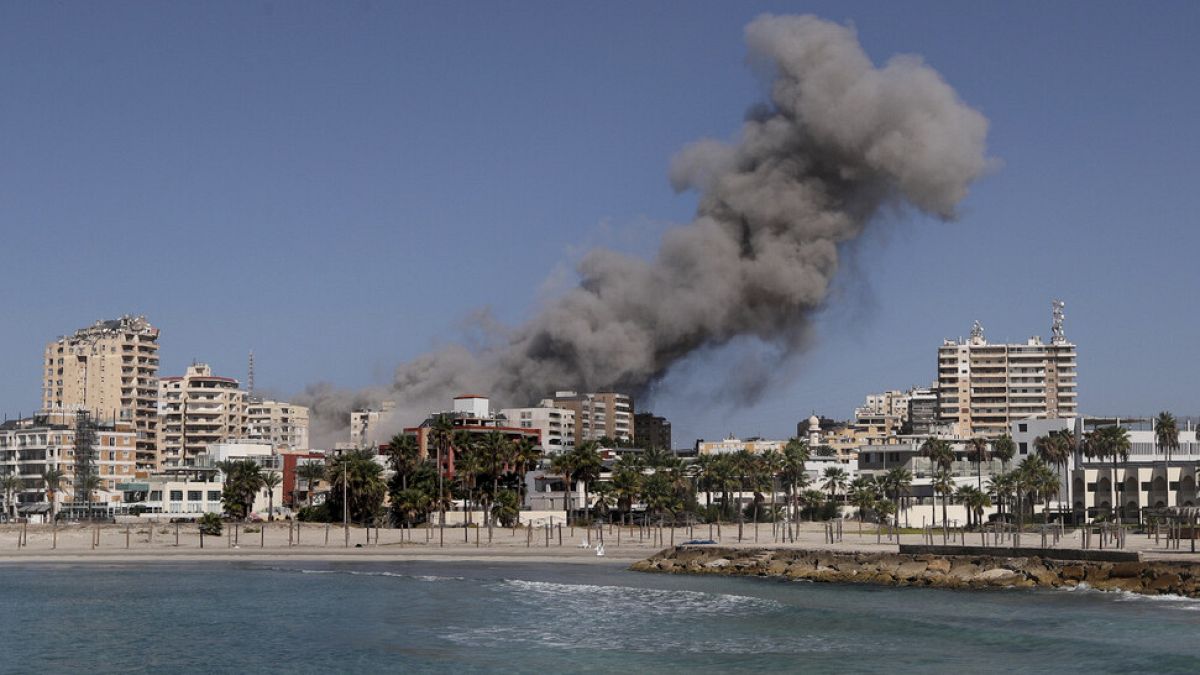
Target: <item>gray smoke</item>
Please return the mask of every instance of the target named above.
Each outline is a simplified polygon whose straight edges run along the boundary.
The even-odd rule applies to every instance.
[[[768,102],[753,107],[734,142],[705,139],[685,147],[673,160],[669,176],[676,191],[695,190],[701,195],[695,220],[667,232],[653,261],[603,249],[590,250],[577,266],[581,283],[490,347],[474,350],[451,346],[398,367],[391,388],[354,393],[312,387],[304,399],[313,408],[314,436],[343,438],[350,408],[386,399],[397,401],[398,420],[413,425],[430,411],[443,409],[452,395],[467,392],[485,394],[506,405],[530,405],[558,389],[644,391],[688,355],[749,335],[786,355],[804,347],[811,313],[823,304],[839,266],[839,245],[854,240],[885,207],[906,205],[943,219],[952,219],[970,184],[987,170],[985,117],[962,102],[939,75],[915,56],[897,56],[878,69],[863,52],[852,29],[809,16],[761,16],[745,28],[752,63],[766,67],[772,78]],[[751,383],[737,382],[738,391],[759,391],[770,369],[758,369]]]

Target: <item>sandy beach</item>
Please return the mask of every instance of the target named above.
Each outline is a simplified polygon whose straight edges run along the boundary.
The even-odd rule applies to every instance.
[[[596,528],[494,528],[490,542],[487,528],[370,529],[351,527],[348,536],[340,525],[278,523],[226,524],[222,536],[201,537],[195,524],[150,523],[91,525],[0,525],[0,563],[29,562],[90,562],[300,559],[386,561],[451,561],[458,560],[548,562],[583,564],[635,563],[667,547],[693,539],[710,539],[710,526],[668,529],[604,526],[602,537]],[[773,531],[771,524],[745,525],[739,542],[737,525],[713,526],[711,536],[719,545],[861,552],[897,552],[897,540],[880,539],[868,525],[859,536],[856,522],[846,522],[840,541],[828,542],[822,523],[801,523],[793,541],[783,541],[781,528]],[[1129,535],[1126,549],[1140,552],[1145,559],[1195,558],[1185,543],[1181,551],[1167,550],[1165,540],[1156,543],[1154,536]],[[1061,539],[1056,548],[1080,548],[1081,538],[1077,531]],[[901,534],[897,539],[904,543],[923,543],[921,534]],[[1021,544],[1036,547],[1042,542],[1038,535],[1026,533]],[[968,532],[964,543],[977,546],[980,535]],[[605,555],[599,557],[594,547],[602,541]]]

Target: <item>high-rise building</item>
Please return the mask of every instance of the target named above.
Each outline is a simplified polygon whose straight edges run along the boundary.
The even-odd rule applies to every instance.
[[[576,443],[604,438],[615,440],[620,439],[630,442],[635,441],[635,432],[633,420],[633,402],[630,396],[613,392],[587,393],[582,394],[572,391],[557,391],[551,402],[554,407],[569,409],[575,411],[575,435]]]
[[[161,378],[159,385],[159,448],[162,467],[192,466],[197,456],[205,452],[209,444],[244,439],[248,429],[247,397],[236,379],[212,375],[211,367],[199,362],[189,367],[184,376]]]
[[[525,429],[537,430],[540,434],[541,446],[546,453],[551,454],[572,450],[575,445],[575,410],[553,406],[551,399],[544,399],[537,407],[519,408],[507,408],[500,411],[506,421],[507,426]]]
[[[965,437],[975,436],[994,438],[1006,433],[1013,421],[1022,419],[1074,417],[1077,412],[1076,367],[1076,346],[1066,340],[1062,328],[1062,304],[1055,302],[1052,338],[1048,344],[1036,336],[1021,344],[991,344],[985,339],[982,326],[976,321],[968,340],[946,340],[938,350],[938,413],[940,422],[951,426],[952,433]]]
[[[248,440],[269,442],[276,451],[303,452],[309,449],[309,412],[307,407],[276,401],[251,399],[248,404],[247,416],[248,420],[247,436]]]
[[[143,317],[126,315],[114,320],[102,321],[51,342],[45,347],[42,409],[48,414],[88,410],[100,422],[125,421],[131,423],[136,433],[136,467],[140,474],[157,468],[157,418],[158,330]]]
[[[634,436],[642,448],[658,448],[666,450],[672,450],[672,440],[671,423],[664,417],[654,415],[648,412],[634,414]]]
[[[389,439],[385,435],[387,429],[391,426],[390,422],[395,405],[393,401],[383,401],[379,408],[371,408],[352,411],[350,415],[350,434],[349,441],[352,447],[362,449],[376,447],[381,444],[386,444]]]

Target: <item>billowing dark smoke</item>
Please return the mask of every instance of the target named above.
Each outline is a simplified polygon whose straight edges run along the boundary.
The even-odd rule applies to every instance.
[[[477,351],[452,346],[398,367],[391,389],[352,394],[310,389],[316,438],[346,425],[351,406],[385,398],[395,400],[401,421],[413,424],[429,411],[443,409],[451,396],[468,391],[486,394],[507,405],[529,405],[559,389],[643,391],[688,354],[748,335],[790,352],[802,347],[810,315],[824,301],[839,264],[839,245],[857,238],[884,206],[907,204],[942,219],[952,219],[970,184],[986,170],[986,118],[963,103],[938,74],[915,56],[899,56],[877,69],[864,54],[852,29],[812,17],[762,16],[745,28],[752,62],[769,67],[773,78],[768,102],[753,108],[738,137],[731,143],[703,139],[683,149],[673,161],[669,175],[676,190],[697,190],[701,199],[695,221],[668,231],[652,261],[602,249],[590,251],[579,264],[580,285],[546,306],[534,319],[510,332],[497,346]]]

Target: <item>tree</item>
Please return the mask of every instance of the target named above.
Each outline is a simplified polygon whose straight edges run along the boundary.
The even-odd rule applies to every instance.
[[[555,474],[562,476],[564,483],[564,510],[566,511],[568,522],[570,522],[571,502],[571,494],[573,490],[572,480],[576,467],[577,456],[572,452],[561,452],[551,458],[550,471]]]
[[[943,468],[939,468],[934,475],[932,481],[932,486],[936,494],[940,494],[942,498],[943,531],[948,527],[948,520],[947,509],[948,499],[955,489],[955,482],[951,472],[947,469]],[[933,524],[936,525],[936,518]]]
[[[615,500],[616,508],[621,512],[623,520],[626,514],[631,514],[633,503],[641,494],[643,474],[641,468],[635,460],[631,461],[625,459],[632,456],[627,455],[616,462],[612,476],[612,494]]]
[[[65,474],[61,469],[51,468],[43,472],[42,477],[50,506],[50,518],[52,522],[56,519],[56,497],[57,493],[61,488],[65,480]]]
[[[418,443],[414,435],[408,434],[396,434],[388,441],[388,460],[392,469],[399,478],[401,483],[401,490],[408,489],[408,477],[421,462]]]
[[[789,522],[797,521],[798,493],[809,483],[805,465],[809,458],[809,447],[806,441],[796,438],[791,438],[784,446],[780,479],[787,495],[791,510]]]
[[[258,491],[265,486],[265,478],[259,465],[253,460],[246,460],[220,462],[219,467],[224,475],[224,483],[222,493],[222,504],[225,512],[235,519],[246,519],[250,514]]]
[[[976,464],[977,472],[977,489],[982,491],[982,476],[981,469],[982,463],[990,459],[989,446],[987,439],[980,437],[976,437],[969,440],[968,447],[972,460]]]
[[[862,536],[862,524],[867,509],[873,509],[878,499],[878,492],[872,478],[868,476],[859,476],[850,484],[849,499],[850,503],[858,509],[859,521],[859,536]]]
[[[1037,454],[1049,465],[1054,466],[1061,476],[1065,468],[1069,464],[1074,444],[1073,435],[1068,429],[1051,431],[1048,435],[1035,438],[1034,445]]]
[[[493,430],[486,433],[479,443],[478,449],[482,456],[484,472],[490,481],[491,485],[488,495],[488,506],[485,515],[485,523],[489,529],[489,541],[491,541],[493,529],[493,522],[490,516],[495,498],[499,490],[499,478],[505,466],[510,462],[511,448],[511,443],[501,432]]]
[[[18,517],[16,499],[16,493],[24,487],[23,481],[16,473],[14,468],[13,473],[8,474],[0,478],[0,486],[4,491],[7,506],[10,512],[11,521],[15,522]]]
[[[886,492],[892,494],[892,500],[898,509],[904,509],[907,502],[907,497],[909,489],[912,483],[912,474],[907,468],[901,467],[897,467],[888,470],[881,480]],[[906,500],[901,502],[902,497]]]
[[[428,440],[436,449],[437,491],[436,504],[442,514],[439,520],[439,527],[444,527],[445,521],[444,513],[446,501],[446,496],[443,483],[445,472],[446,459],[451,451],[455,428],[451,414],[441,414],[436,417],[428,433]]]
[[[847,486],[849,478],[846,470],[840,467],[827,467],[824,472],[823,477],[824,477],[823,488],[829,491],[831,501],[836,501],[839,492],[844,491]]]
[[[269,471],[262,476],[262,486],[268,491],[268,521],[273,521],[274,515],[273,503],[274,491],[282,482],[282,478],[277,472]]]
[[[953,463],[955,460],[955,454],[952,447],[949,442],[932,437],[928,437],[923,443],[919,452],[920,455],[929,459],[934,467],[948,470],[952,469]]]
[[[777,495],[779,487],[779,476],[783,466],[783,454],[779,451],[771,448],[764,451],[759,457],[761,469],[766,476],[769,483],[770,499],[770,510],[773,526],[778,519],[777,506]]]
[[[331,513],[340,513],[347,504],[350,521],[367,524],[380,513],[387,489],[382,477],[383,467],[375,461],[369,450],[350,450],[336,458],[330,466],[329,477],[332,486],[328,498]],[[348,499],[343,503],[343,491]]]
[[[296,471],[298,476],[306,482],[307,503],[311,508],[318,483],[325,479],[326,473],[326,468],[323,462],[309,461],[298,466]]]
[[[87,496],[87,500],[89,517],[92,517],[92,506],[94,499],[94,492],[98,490],[102,487],[102,482],[99,476],[94,472],[75,477],[76,482]]]
[[[572,453],[575,457],[573,464],[573,477],[582,483],[583,489],[583,508],[586,513],[590,513],[589,490],[591,484],[598,479],[603,469],[602,460],[598,451],[598,445],[590,440],[577,445]]]
[[[1017,447],[1011,436],[1005,434],[993,441],[992,448],[992,454],[995,458],[1000,460],[1002,465],[1002,471],[1007,471],[1007,463],[1011,461],[1016,454]]]
[[[542,454],[542,449],[534,443],[532,439],[523,435],[514,445],[513,453],[518,475],[518,498],[519,508],[523,508],[526,500],[526,473],[539,464]],[[518,511],[517,517],[519,522],[520,515]]]
[[[1170,488],[1169,465],[1171,460],[1172,452],[1179,449],[1178,432],[1176,419],[1172,413],[1163,410],[1154,420],[1154,436],[1157,449],[1165,455],[1164,468],[1164,478],[1168,484],[1167,497],[1168,506],[1172,500],[1170,496]]]

